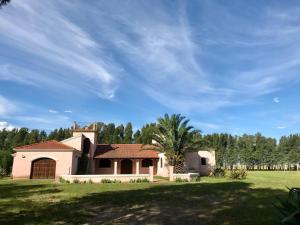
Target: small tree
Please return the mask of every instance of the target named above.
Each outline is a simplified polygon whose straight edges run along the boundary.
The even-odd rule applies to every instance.
[[[199,150],[201,147],[201,141],[198,137],[200,132],[199,130],[195,130],[193,126],[188,126],[189,120],[179,114],[174,114],[170,116],[167,114],[162,118],[158,118],[156,128],[153,133],[153,137],[152,138],[154,142],[152,145],[160,152],[164,152],[169,164],[173,166],[177,165],[178,163],[182,163],[185,153],[189,151]]]

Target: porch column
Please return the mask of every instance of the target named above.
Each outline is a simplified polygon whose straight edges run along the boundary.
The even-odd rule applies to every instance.
[[[139,172],[139,159],[137,159],[136,162],[136,173],[138,176]]]
[[[114,175],[116,175],[117,174],[118,162],[115,158],[114,163]]]
[[[174,181],[174,166],[169,166],[169,181]]]
[[[149,181],[152,182],[154,181],[154,171],[153,166],[149,166]]]

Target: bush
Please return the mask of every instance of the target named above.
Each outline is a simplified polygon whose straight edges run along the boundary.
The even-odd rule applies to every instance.
[[[75,179],[74,178],[73,183],[78,184],[81,182],[77,179]]]
[[[292,188],[291,190],[290,188],[288,199],[285,201],[281,201],[281,205],[279,208],[279,209],[282,219],[280,223],[280,225],[299,225],[300,223],[300,189],[298,188]]]
[[[234,169],[232,170],[231,170],[229,174],[229,178],[237,180],[245,179],[247,175],[247,171],[244,169]]]
[[[192,176],[191,182],[200,182],[201,181],[201,177],[199,176],[194,176],[193,178]]]
[[[6,169],[4,169],[0,167],[0,178],[4,178],[3,177],[7,176],[7,174],[5,170]]]
[[[115,180],[117,179],[113,180],[107,179],[103,179],[102,178],[101,183],[121,183],[121,181],[119,180]]]
[[[88,183],[90,184],[94,184],[93,183],[92,179],[89,179]]]
[[[143,178],[137,178],[139,179],[130,179],[129,183],[149,183],[150,181],[146,178],[141,179]]]
[[[188,182],[188,179],[185,179],[178,177],[175,179],[175,182]]]
[[[102,178],[101,183],[112,183],[112,180],[108,179],[103,179]]]
[[[65,178],[59,177],[59,182],[62,183],[66,183],[68,181],[64,179]]]
[[[218,167],[214,168],[211,172],[211,176],[218,177],[225,177],[226,173],[225,169],[224,169],[220,167]]]

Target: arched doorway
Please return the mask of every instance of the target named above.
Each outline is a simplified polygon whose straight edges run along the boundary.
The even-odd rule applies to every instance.
[[[55,178],[56,166],[56,161],[52,159],[48,158],[40,158],[33,161],[32,160],[31,170],[31,174],[30,178],[33,179],[53,179]]]
[[[121,161],[121,174],[132,174],[132,168],[133,168],[132,164],[132,160],[128,159],[125,159]]]

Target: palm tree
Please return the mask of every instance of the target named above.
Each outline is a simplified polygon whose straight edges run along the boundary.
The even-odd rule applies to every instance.
[[[10,1],[11,0],[0,0],[0,8],[4,5],[8,4]]]
[[[164,153],[167,158],[169,165],[174,166],[178,164],[183,162],[185,153],[188,151],[198,150],[201,146],[200,139],[200,130],[195,130],[193,126],[188,126],[189,120],[183,116],[179,114],[173,114],[170,116],[166,113],[163,118],[158,118],[157,122],[157,126],[153,134],[153,145],[157,151]]]

